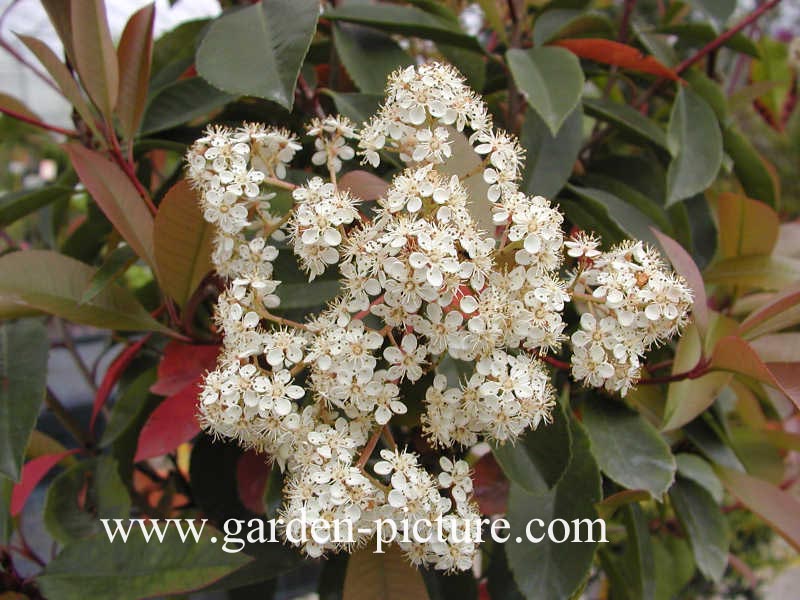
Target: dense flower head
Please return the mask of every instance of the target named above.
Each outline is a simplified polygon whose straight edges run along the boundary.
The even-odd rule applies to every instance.
[[[218,368],[207,374],[199,402],[202,422],[208,430],[264,452],[286,472],[282,514],[287,521],[305,511],[307,518],[353,520],[358,536],[351,544],[308,542],[298,543],[309,556],[356,547],[375,535],[374,519],[444,520],[449,538],[427,543],[399,542],[411,562],[446,570],[469,569],[478,548],[455,535],[461,521],[477,516],[467,464],[442,455],[438,469],[431,473],[414,452],[396,448],[390,428],[401,415],[407,428],[411,402],[422,404],[418,424],[431,447],[459,452],[483,440],[511,444],[525,432],[550,423],[556,396],[543,358],[569,341],[573,351],[572,374],[586,385],[626,393],[639,378],[640,359],[649,347],[666,341],[684,327],[692,298],[684,281],[667,269],[656,252],[640,242],[628,242],[603,253],[597,236],[581,233],[564,240],[562,214],[545,197],[527,195],[518,188],[525,156],[513,135],[494,129],[485,105],[452,67],[433,62],[396,71],[388,80],[386,100],[375,116],[359,127],[343,117],[317,117],[306,129],[315,146],[310,163],[325,175],[308,175],[300,186],[286,182],[287,168],[300,146],[289,132],[249,123],[237,129],[210,127],[188,152],[188,177],[198,191],[205,219],[216,226],[213,262],[229,285],[219,298],[215,319],[225,338]],[[273,313],[281,304],[273,264],[281,252],[291,252],[309,279],[338,278],[340,292],[322,311],[300,324]],[[376,168],[388,156],[403,164],[375,202],[339,187],[336,176],[357,151],[363,163]],[[571,299],[581,314],[579,328],[568,337],[563,311]],[[293,203],[286,215],[273,215],[272,199],[281,191],[290,191]],[[456,146],[471,149],[473,163],[454,159]],[[380,438],[385,441],[378,462],[372,454]],[[287,540],[297,539],[300,532],[288,530]]]

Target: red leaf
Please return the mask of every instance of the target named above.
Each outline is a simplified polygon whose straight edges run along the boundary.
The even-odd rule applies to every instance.
[[[171,341],[166,347],[158,369],[158,380],[151,386],[150,391],[157,395],[170,396],[175,394],[216,366],[216,361],[220,346],[216,345],[194,345]]]
[[[106,402],[112,390],[127,367],[142,347],[149,339],[152,334],[147,334],[139,340],[123,349],[109,366],[99,387],[95,395],[90,422],[90,429],[94,429],[96,419],[101,409]]]
[[[491,453],[487,453],[477,461],[474,467],[473,476],[474,496],[478,504],[481,513],[486,515],[501,514],[506,513],[510,484],[508,480]]]
[[[764,363],[750,344],[738,336],[733,335],[724,337],[718,341],[713,351],[711,368],[739,373],[767,384],[782,392],[800,409],[800,373],[797,368],[797,363],[780,362]]]
[[[654,228],[650,227],[652,232],[658,241],[676,271],[685,278],[693,293],[694,299],[693,314],[695,322],[702,337],[704,337],[708,327],[709,315],[706,292],[701,273],[691,256],[678,242]]]
[[[652,56],[644,56],[637,48],[618,42],[604,39],[589,38],[585,39],[569,39],[556,41],[551,44],[565,48],[579,57],[607,64],[615,65],[625,69],[648,73],[676,81],[680,81],[680,77],[671,69],[661,63]]]
[[[10,506],[10,513],[12,517],[16,517],[22,510],[28,498],[42,478],[57,464],[63,459],[68,456],[76,453],[81,450],[76,448],[59,453],[42,455],[27,462],[23,467],[21,474],[20,482],[13,487]]]
[[[263,498],[270,471],[270,466],[266,464],[265,456],[249,449],[239,459],[237,463],[237,482],[239,498],[248,510],[256,514],[265,514],[265,509]]]
[[[197,409],[197,400],[202,380],[198,378],[177,393],[165,399],[151,414],[140,432],[134,463],[169,453],[183,443],[190,440],[199,433],[201,429],[196,417]]]

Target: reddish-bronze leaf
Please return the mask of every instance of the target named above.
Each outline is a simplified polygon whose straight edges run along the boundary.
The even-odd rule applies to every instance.
[[[482,514],[487,515],[506,514],[510,485],[509,481],[496,461],[492,453],[487,453],[476,462],[472,475],[475,499]]]
[[[216,360],[221,346],[215,345],[197,345],[187,344],[171,340],[166,347],[158,369],[157,381],[151,386],[150,391],[157,395],[170,396],[175,394],[216,366]]]
[[[570,39],[554,41],[552,45],[560,46],[580,57],[602,63],[614,65],[622,68],[651,74],[677,81],[681,80],[674,71],[651,56],[644,56],[637,48],[618,42],[604,39],[592,38],[584,39]]]
[[[237,483],[239,498],[248,510],[256,514],[264,514],[265,510],[263,498],[271,467],[266,462],[266,456],[253,450],[247,450],[240,457],[237,463]]]
[[[151,3],[133,14],[130,18],[122,34],[117,52],[119,67],[119,91],[116,112],[122,132],[126,139],[132,139],[138,130],[146,103],[151,62],[153,41],[154,4]]]
[[[54,454],[49,454],[40,456],[29,461],[23,466],[19,483],[15,485],[12,491],[10,506],[10,514],[15,517],[21,512],[28,498],[42,478],[57,464],[65,458],[80,451],[78,448]]]
[[[90,422],[90,428],[94,429],[96,419],[101,409],[107,401],[110,394],[120,377],[128,366],[136,356],[141,348],[151,338],[149,333],[139,340],[123,349],[116,357],[108,368],[99,387],[98,388],[94,399]]]
[[[134,463],[166,454],[174,450],[181,444],[190,440],[199,433],[201,429],[196,417],[197,409],[197,400],[202,380],[198,379],[186,386],[179,392],[165,399],[151,414],[140,432]]]
[[[70,2],[70,22],[73,32],[73,49],[76,66],[82,85],[105,118],[110,122],[117,101],[119,84],[119,74],[115,51],[107,20],[104,0],[82,0]]]

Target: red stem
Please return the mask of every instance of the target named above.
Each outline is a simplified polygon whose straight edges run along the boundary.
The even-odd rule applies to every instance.
[[[4,107],[0,107],[0,112],[12,118],[40,128],[67,136],[68,137],[78,137],[79,134],[75,131],[61,128],[53,125],[48,124],[31,117],[25,115]]]
[[[674,374],[667,376],[640,379],[637,384],[646,385],[650,385],[659,384],[698,378],[706,374],[710,369],[711,360],[706,358],[702,358],[691,370]]]
[[[567,371],[571,369],[571,365],[568,363],[547,355],[539,355],[539,358],[546,363],[551,365],[560,370],[567,370]]]
[[[693,55],[682,62],[674,70],[679,74],[700,60],[711,52],[719,48],[740,31],[755,21],[764,13],[779,4],[782,0],[770,0],[760,6],[734,26],[721,34]]]

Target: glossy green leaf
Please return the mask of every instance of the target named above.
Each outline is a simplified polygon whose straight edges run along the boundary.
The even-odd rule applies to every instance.
[[[498,463],[509,480],[526,494],[544,494],[552,490],[565,475],[571,460],[572,433],[565,411],[560,404],[553,409],[553,423],[541,426],[535,430],[529,430],[513,444],[509,442],[501,445],[493,443],[492,451]]]
[[[672,111],[667,132],[667,143],[673,158],[670,163],[667,175],[667,206],[690,197],[707,189],[716,177],[722,162],[722,138],[719,125],[712,109],[700,96],[680,86]]]
[[[506,59],[517,86],[533,110],[537,112],[547,125],[552,135],[556,135],[566,119],[579,103],[584,83],[584,77],[577,57],[566,49],[551,47],[537,47],[526,50],[513,49],[506,52]]]
[[[160,89],[148,104],[141,128],[143,136],[174,127],[208,114],[213,111],[236,99],[236,96],[221,91],[209,84],[200,77],[192,77],[185,79],[179,80]]]
[[[0,473],[13,480],[19,479],[26,449],[45,394],[49,345],[46,329],[39,319],[23,319],[18,321],[0,323]]]
[[[49,486],[46,494],[43,517],[45,525],[53,538],[63,544],[104,532],[100,519],[128,518],[130,512],[131,502],[128,492],[118,473],[116,460],[106,456],[82,461],[60,474]]]
[[[137,600],[144,597],[162,596],[183,593],[200,588],[242,567],[252,560],[248,555],[223,552],[220,544],[211,542],[212,537],[222,540],[223,534],[206,524],[198,544],[191,536],[183,543],[174,523],[166,531],[163,542],[147,544],[140,530],[132,531],[126,543],[109,542],[105,533],[70,544],[51,562],[37,579],[38,586],[46,597],[62,600]]]
[[[101,153],[88,149],[77,143],[72,143],[64,147],[80,179],[94,200],[109,220],[138,255],[152,267],[155,263],[153,249],[153,219],[143,199],[139,194],[136,188],[120,167]]]
[[[197,51],[196,64],[198,73],[212,85],[230,94],[255,96],[271,100],[290,110],[294,101],[294,92],[299,72],[315,31],[320,6],[316,0],[263,0],[256,4],[225,13],[212,23]]]
[[[149,405],[153,404],[154,395],[150,393],[150,387],[156,382],[156,368],[149,368],[138,375],[134,380],[130,382],[118,396],[111,410],[111,414],[103,432],[99,445],[104,448],[110,445],[126,432],[128,428],[140,418]]]
[[[591,440],[592,452],[603,472],[614,481],[626,488],[646,490],[659,499],[669,488],[675,478],[676,464],[669,447],[655,428],[635,411],[629,409],[621,403],[602,398],[588,399],[583,406],[583,423]]]
[[[80,300],[81,304],[89,302],[93,299],[107,287],[121,277],[137,260],[137,256],[129,246],[123,245],[112,251],[105,259],[103,263],[93,276],[86,289],[83,293]]]
[[[481,47],[477,40],[463,32],[457,24],[438,15],[432,14],[415,7],[386,3],[375,4],[351,4],[341,6],[323,13],[322,18],[337,21],[349,22],[373,27],[387,32],[422,38],[480,51]]]
[[[673,600],[680,595],[681,590],[690,582],[696,570],[690,547],[686,540],[667,535],[658,537],[652,535],[653,554],[656,567],[655,572],[655,599],[660,600]]]
[[[339,57],[352,80],[363,93],[382,95],[386,86],[389,74],[396,69],[412,64],[411,56],[400,48],[390,36],[374,29],[347,23],[334,24],[333,34],[334,44]]]
[[[110,121],[117,102],[119,87],[119,74],[117,57],[108,25],[104,0],[80,0],[70,2],[70,17],[75,65],[80,76],[82,85],[105,118]]]
[[[684,453],[680,453],[675,455],[679,475],[684,478],[691,480],[698,484],[707,490],[716,503],[722,503],[723,493],[722,484],[709,463],[699,456],[694,454]]]
[[[713,422],[710,418],[698,418],[683,427],[683,431],[688,439],[695,445],[706,458],[715,464],[744,472],[744,467],[732,449],[726,437]]]
[[[90,325],[103,329],[163,331],[164,327],[150,316],[129,291],[116,285],[110,285],[89,302],[82,304],[81,299],[94,274],[94,269],[88,265],[54,252],[41,250],[31,250],[11,253],[0,258],[0,318],[8,318],[15,310],[38,311],[49,313],[77,323]]]
[[[67,186],[58,184],[33,190],[24,190],[8,193],[0,197],[0,227],[4,227],[42,208],[71,195],[73,189]]]
[[[610,37],[613,32],[613,26],[608,17],[600,13],[583,11],[571,9],[557,9],[547,10],[538,16],[534,22],[533,39],[535,45],[542,45],[559,38],[591,37]]]
[[[382,96],[367,94],[343,93],[334,92],[324,88],[322,92],[330,97],[333,101],[337,111],[357,123],[362,123],[367,120],[376,113],[382,100]]]
[[[341,292],[341,285],[338,280],[320,279],[310,283],[282,283],[275,292],[280,298],[280,308],[284,310],[297,309],[306,309],[314,307],[321,307],[334,298]]]
[[[155,12],[155,4],[150,4],[145,6],[131,16],[122,34],[118,47],[119,77],[119,92],[116,113],[125,139],[132,139],[138,130],[145,109],[150,73],[153,43],[153,27]]]
[[[722,576],[727,565],[729,542],[729,533],[727,523],[718,505],[707,491],[698,484],[690,480],[678,478],[669,493],[670,500],[681,524],[688,537],[690,546],[698,568],[703,575],[714,581],[718,581]]]
[[[653,221],[637,208],[625,202],[611,193],[595,188],[581,187],[568,184],[567,189],[578,196],[583,201],[590,201],[603,208],[608,216],[629,238],[646,241],[652,245],[656,245],[656,239],[652,232]]]
[[[584,109],[588,115],[608,122],[639,138],[652,143],[659,147],[667,149],[667,141],[666,134],[662,128],[653,121],[628,105],[610,100],[598,98],[583,98]]]
[[[651,599],[655,598],[656,588],[655,574],[656,568],[653,540],[650,534],[647,519],[639,504],[627,504],[622,512],[622,520],[627,536],[623,553],[618,557],[613,557],[608,551],[600,554],[603,564],[613,563],[611,571],[619,575],[610,578],[613,597],[626,598],[630,600]]]
[[[212,270],[211,255],[214,232],[214,228],[204,220],[196,193],[186,181],[182,180],[172,187],[163,198],[156,216],[154,227],[155,257],[161,286],[181,307],[187,302],[206,275]]]
[[[526,168],[523,181],[523,188],[530,194],[553,198],[563,187],[572,173],[582,142],[582,112],[577,108],[567,118],[555,137],[546,124],[538,114],[533,111],[527,111],[520,136],[520,142],[526,152]]]
[[[589,440],[582,426],[576,421],[571,421],[572,443],[572,460],[562,478],[553,489],[542,495],[531,495],[518,485],[512,483],[507,517],[510,524],[510,540],[505,546],[510,567],[520,591],[528,598],[570,598],[581,587],[591,568],[596,547],[601,534],[594,504],[601,499],[601,478],[599,469],[591,452]],[[545,528],[556,519],[565,519],[572,528],[574,518],[584,522],[579,529],[582,543],[556,543],[546,537],[538,543],[531,543],[526,536],[526,527],[532,519],[542,519]],[[532,535],[541,536],[546,533],[532,524]],[[554,528],[555,535],[563,535],[563,529]],[[591,542],[588,530],[593,520]]]
[[[735,175],[739,180],[747,196],[765,203],[777,209],[780,205],[780,197],[779,180],[773,170],[755,148],[749,139],[731,126],[723,131],[723,139],[725,151],[733,161]]]
[[[714,21],[718,29],[723,27],[736,9],[737,5],[737,0],[690,0],[690,4],[704,13]]]

